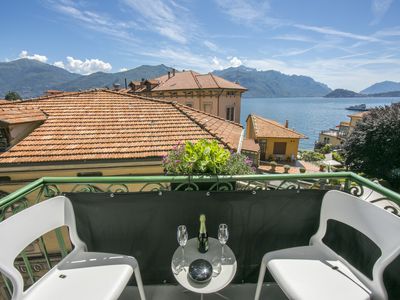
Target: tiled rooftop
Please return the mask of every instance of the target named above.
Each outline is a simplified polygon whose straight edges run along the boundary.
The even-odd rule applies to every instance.
[[[365,115],[369,113],[368,111],[364,111],[356,113],[349,115],[348,116],[348,117],[352,117],[361,118]]]
[[[39,121],[45,121],[47,117],[40,109],[28,107],[24,107],[16,106],[12,107],[6,106],[2,106],[0,109],[0,123],[11,124],[18,124]]]
[[[155,79],[159,84],[158,86],[152,89],[152,91],[184,90],[185,89],[232,89],[245,91],[247,89],[243,87],[236,83],[231,82],[220,77],[210,73],[206,74],[200,74],[196,72],[192,71],[186,71],[182,72],[177,72],[172,76],[168,79],[168,74]]]
[[[188,140],[195,141],[202,138],[218,140],[230,149],[237,149],[242,131],[242,126],[179,104],[136,96],[107,90],[90,91],[64,94],[39,98],[1,106],[2,110],[20,110],[41,111],[48,116],[44,123],[16,145],[0,156],[0,164],[21,163],[43,163],[90,160],[117,160],[156,158],[163,156],[179,142]]]
[[[243,139],[242,145],[242,149],[245,150],[255,152],[259,152],[260,150],[260,146],[252,139]]]
[[[283,125],[275,121],[263,118],[253,114],[248,116],[252,119],[256,138],[270,137],[279,138],[306,138],[306,136],[291,129],[287,128]]]

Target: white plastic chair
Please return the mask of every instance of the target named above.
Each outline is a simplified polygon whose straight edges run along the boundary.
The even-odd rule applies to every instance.
[[[321,209],[320,223],[318,231],[310,240],[309,246],[291,248],[270,252],[264,255],[261,265],[255,298],[259,299],[266,268],[268,268],[274,278],[286,295],[291,299],[323,300],[338,299],[344,300],[373,299],[387,299],[387,294],[383,281],[383,273],[387,265],[395,259],[400,253],[400,218],[374,205],[349,194],[337,191],[329,191],[324,196]],[[375,243],[381,249],[381,255],[373,265],[372,280],[361,272],[323,243],[322,239],[325,235],[329,219],[336,220],[352,227],[365,235]]]
[[[58,196],[30,207],[0,222],[0,239],[1,243],[0,260],[0,271],[9,278],[13,286],[12,300],[45,300],[49,299],[66,300],[76,299],[95,300],[118,299],[128,282],[134,272],[141,300],[145,300],[145,294],[138,264],[134,257],[103,253],[86,252],[86,246],[77,235],[75,217],[72,205],[69,199],[63,196]],[[24,285],[22,276],[14,266],[14,260],[21,251],[34,240],[48,232],[64,225],[68,226],[70,238],[75,248],[61,262],[50,270],[32,286],[23,292]]]

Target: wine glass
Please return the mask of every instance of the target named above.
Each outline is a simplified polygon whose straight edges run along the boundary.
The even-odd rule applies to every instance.
[[[220,224],[219,226],[218,235],[218,239],[222,247],[221,260],[222,263],[226,262],[228,259],[224,255],[224,247],[227,242],[229,237],[228,226],[225,224]]]
[[[187,229],[185,225],[179,225],[177,229],[177,240],[179,245],[180,245],[182,253],[181,258],[176,258],[173,262],[176,274],[177,274],[183,270],[185,266],[186,262],[185,263],[184,247],[185,247],[188,240],[188,233]]]

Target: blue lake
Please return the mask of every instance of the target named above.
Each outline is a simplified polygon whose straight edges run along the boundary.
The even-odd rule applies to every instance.
[[[312,97],[301,97],[297,98],[242,98],[241,107],[241,123],[245,125],[248,114],[254,114],[277,121],[284,124],[285,120],[289,120],[289,127],[294,129],[299,132],[304,134],[309,138],[301,140],[300,145],[300,149],[313,149],[314,143],[318,138],[319,132],[326,129],[333,128],[342,121],[349,121],[348,115],[356,112],[347,110],[345,108],[352,105],[365,103],[368,108],[390,104],[396,102],[400,102],[400,98],[334,98]]]

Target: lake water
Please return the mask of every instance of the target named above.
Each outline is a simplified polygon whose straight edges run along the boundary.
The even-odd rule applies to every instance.
[[[390,104],[396,102],[400,102],[400,98],[334,98],[312,97],[301,97],[297,98],[242,98],[241,107],[241,123],[245,125],[248,114],[254,114],[277,121],[284,124],[285,120],[289,120],[289,127],[309,137],[300,141],[300,149],[313,149],[315,140],[318,140],[319,132],[330,128],[334,128],[342,121],[349,121],[348,115],[356,112],[347,110],[345,108],[353,105],[365,103],[368,108]]]

